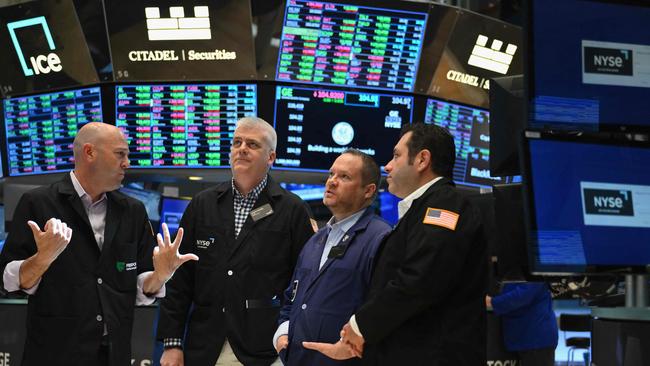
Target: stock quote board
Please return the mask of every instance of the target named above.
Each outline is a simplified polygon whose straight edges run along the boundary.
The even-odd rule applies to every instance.
[[[237,120],[243,117],[257,115],[257,95],[256,86],[252,84],[193,84],[191,85],[122,85],[116,87],[116,124],[124,133],[129,143],[131,166],[137,168],[178,168],[197,167],[216,168],[229,166],[229,154],[231,142]]]

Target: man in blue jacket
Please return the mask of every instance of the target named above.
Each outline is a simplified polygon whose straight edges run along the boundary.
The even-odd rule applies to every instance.
[[[341,361],[332,360],[315,351],[304,349],[302,341],[335,342],[339,339],[339,331],[365,299],[370,281],[375,254],[382,240],[392,228],[368,208],[375,198],[380,178],[379,168],[370,156],[356,150],[347,150],[337,158],[330,169],[323,201],[333,214],[329,222],[306,243],[300,255],[289,287],[285,293],[285,305],[281,311],[279,323],[273,342],[285,365],[354,365],[361,361],[357,358]]]
[[[552,306],[552,301],[548,287],[546,283],[529,282],[531,283],[506,283],[500,295],[494,297],[486,296],[486,305],[493,308],[494,313],[501,316],[505,348],[511,352],[517,352],[520,357],[522,366],[551,366],[555,365],[554,354],[558,341],[558,331],[556,318]]]

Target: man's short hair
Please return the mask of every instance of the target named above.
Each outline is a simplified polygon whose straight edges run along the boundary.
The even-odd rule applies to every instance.
[[[351,148],[346,150],[341,154],[348,154],[359,157],[362,161],[361,176],[362,180],[362,184],[365,186],[369,184],[375,184],[376,188],[375,193],[371,199],[374,200],[378,193],[381,176],[380,170],[377,164],[373,158],[369,155],[361,151],[356,149]]]
[[[412,133],[407,144],[408,150],[409,164],[412,164],[417,153],[425,149],[431,153],[431,169],[434,174],[448,178],[452,178],[456,155],[454,139],[447,129],[433,124],[416,123],[416,124],[407,125],[403,126],[400,137],[410,132]]]
[[[261,129],[264,133],[264,137],[268,147],[275,152],[277,145],[277,135],[274,129],[271,124],[262,119],[258,117],[244,117],[237,121],[236,129],[240,127],[255,129]]]

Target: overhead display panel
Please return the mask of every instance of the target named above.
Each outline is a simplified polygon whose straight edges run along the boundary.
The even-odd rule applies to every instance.
[[[257,97],[256,86],[252,84],[197,84],[193,85],[124,85],[116,86],[116,124],[124,133],[129,144],[131,167],[136,168],[185,168],[192,167],[211,168],[228,167],[230,147],[237,120],[246,116],[255,116],[257,112]]]
[[[74,8],[71,0],[55,1],[51,0],[29,2],[18,5],[0,8],[0,44],[3,48],[0,57],[0,91],[5,96],[17,95],[46,90],[95,83],[99,80]]]
[[[650,32],[647,25],[650,15],[650,3],[646,0],[562,0],[544,1],[531,1],[526,16],[528,47],[527,77],[528,82],[529,122],[533,127],[572,130],[650,132],[650,115],[647,104],[650,93]],[[573,16],[577,12],[581,13],[580,17]]]
[[[348,148],[355,148],[372,156],[379,165],[386,164],[392,157],[393,146],[398,141],[402,125],[411,123],[413,104],[413,97],[407,96],[325,89],[278,86],[276,90],[276,102],[274,122],[278,138],[277,158],[274,167],[281,168],[320,171],[326,171],[337,156]]]
[[[486,16],[466,11],[459,11],[457,20],[449,36],[441,56],[436,60],[437,66],[429,87],[427,94],[485,108],[489,108],[489,90],[490,78],[522,74],[523,70],[522,32],[520,28]]]
[[[255,77],[255,60],[253,46],[250,1],[208,1],[180,0],[127,2],[115,0],[106,0],[105,4],[108,30],[115,79],[134,81],[170,80],[247,80]]]
[[[276,73],[276,80],[284,81],[377,89],[408,92],[413,91],[426,26],[428,5],[399,1],[391,2],[389,7],[378,7],[362,6],[352,3],[297,0],[288,0],[286,6]]]
[[[94,87],[51,93],[5,99],[3,104],[8,166],[8,176],[15,176],[68,171],[74,168],[74,159],[72,145],[78,130],[81,126],[89,122],[102,122],[101,93],[99,87]]]
[[[489,168],[490,138],[489,131],[490,113],[486,110],[429,98],[427,102],[425,114],[425,123],[438,125],[447,129],[453,135],[456,148],[456,160],[453,171],[453,179],[458,184],[477,187],[487,187],[500,183],[507,183],[505,178],[491,176]]]

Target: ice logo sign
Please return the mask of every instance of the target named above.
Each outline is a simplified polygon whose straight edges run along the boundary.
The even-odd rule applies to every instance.
[[[332,130],[332,137],[335,143],[339,145],[343,146],[347,145],[351,143],[354,137],[354,129],[350,123],[342,121],[335,124]]]
[[[50,50],[52,51],[56,49],[53,38],[46,20],[44,16],[36,17],[19,21],[8,23],[7,26],[15,50],[18,56],[23,72],[25,76],[30,76],[42,74],[47,74],[51,72],[59,72],[63,69],[60,58],[56,53],[52,52],[46,55],[29,56],[29,61],[32,67],[28,66],[26,59],[16,35],[16,30],[22,28],[41,25]]]
[[[489,47],[487,47],[488,37],[483,35],[479,34],[477,38],[476,43],[467,62],[470,65],[505,75],[507,73],[514,56],[517,49],[517,46],[513,44],[508,44],[504,52],[501,51],[503,44],[502,40],[494,39]]]
[[[162,18],[159,7],[146,7],[145,12],[147,24],[148,38],[151,41],[176,40],[211,40],[211,32],[208,6],[194,6],[194,17],[185,17],[184,7],[180,6],[169,7],[170,18]]]

